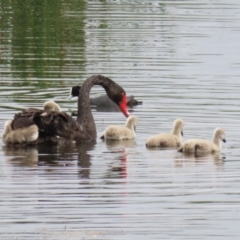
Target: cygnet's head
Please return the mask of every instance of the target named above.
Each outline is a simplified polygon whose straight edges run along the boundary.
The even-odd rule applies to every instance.
[[[12,128],[11,126],[12,124],[12,120],[9,120],[5,122],[4,126],[4,130],[2,135],[9,134],[7,133],[11,132]]]
[[[138,122],[138,118],[136,116],[132,115],[131,115],[127,118],[126,125],[126,126],[130,127],[131,125],[135,130]]]
[[[43,106],[44,111],[47,112],[61,112],[61,109],[59,105],[53,101],[46,101]]]
[[[184,121],[181,119],[176,119],[173,124],[173,132],[175,133],[179,131],[181,131],[181,135],[183,136],[183,131]]]
[[[224,130],[220,128],[216,128],[214,132],[214,137],[223,141],[224,142],[226,142],[225,135],[225,131]]]

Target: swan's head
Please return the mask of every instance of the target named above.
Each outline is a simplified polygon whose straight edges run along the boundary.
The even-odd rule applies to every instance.
[[[70,99],[73,97],[78,97],[79,96],[79,92],[81,88],[78,84],[77,86],[73,86],[70,90],[69,100]]]
[[[224,142],[226,142],[225,137],[225,133],[223,129],[219,128],[218,128],[216,129],[215,129],[214,133],[214,137],[223,141]]]
[[[122,87],[115,83],[113,84],[115,85],[111,85],[107,87],[105,87],[105,89],[109,98],[118,105],[119,108],[123,114],[127,117],[129,116],[129,114],[127,104],[127,97],[125,92]]]
[[[106,91],[107,94],[110,99],[117,104],[120,109],[125,116],[128,117],[129,115],[127,104],[127,99],[126,94],[124,90],[121,86],[109,79],[108,78],[109,82],[105,85],[103,86]],[[76,97],[80,96],[79,95],[79,92],[81,88],[80,86],[73,86],[70,91],[70,96],[69,98],[77,96]]]
[[[59,105],[53,101],[46,101],[43,106],[44,111],[47,112],[52,112],[50,111],[57,112],[61,112],[61,109]]]

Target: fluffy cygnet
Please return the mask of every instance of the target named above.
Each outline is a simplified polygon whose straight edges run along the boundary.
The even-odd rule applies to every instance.
[[[61,108],[60,107],[56,102],[52,101],[46,101],[43,106],[43,110],[46,112],[52,112],[50,111],[55,112],[61,112]]]
[[[32,142],[36,140],[37,140],[39,133],[38,128],[36,125],[32,125],[26,128],[21,128],[14,130],[13,131],[11,127],[12,121],[10,120],[6,122],[4,128],[2,135],[2,139],[3,143],[8,144],[14,144],[28,142]]]
[[[12,122],[13,121],[9,120],[5,122],[4,128],[2,134],[2,138],[3,144],[4,142],[6,145],[7,142],[8,137],[7,139],[8,134],[12,131],[12,130],[11,126]]]
[[[173,126],[171,133],[164,133],[152,136],[148,138],[146,143],[146,147],[150,148],[151,147],[171,148],[176,148],[181,146],[182,142],[182,140],[184,121],[180,119],[178,119],[174,121]]]
[[[219,128],[216,128],[213,135],[212,141],[210,141],[203,139],[191,139],[184,142],[181,149],[180,148],[179,152],[190,153],[212,153],[219,152],[221,149],[221,141],[226,142],[225,137],[225,133],[223,129]]]
[[[118,140],[122,140],[135,139],[135,129],[138,121],[136,116],[129,116],[126,122],[125,126],[111,125],[106,128],[101,137],[101,139],[107,139]]]

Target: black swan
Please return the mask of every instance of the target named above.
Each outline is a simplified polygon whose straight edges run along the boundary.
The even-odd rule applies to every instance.
[[[76,120],[71,116],[65,112],[53,111],[46,111],[34,108],[29,108],[21,111],[14,116],[13,120],[7,121],[2,136],[2,141],[3,138],[7,139],[8,134],[11,134],[15,131],[21,131],[20,128],[24,131],[33,125],[38,127],[38,134],[32,134],[30,140],[23,138],[20,140],[11,139],[3,142],[8,145],[17,144],[36,144],[46,142],[52,142],[56,143],[63,139],[72,140],[79,142],[84,142],[94,140],[96,139],[96,127],[91,110],[89,97],[90,91],[93,85],[101,85],[105,90],[109,98],[116,103],[124,115],[128,117],[129,115],[127,107],[126,94],[123,88],[112,80],[101,75],[93,75],[85,80],[79,92],[78,105],[78,114]]]
[[[104,95],[94,98],[90,98],[90,105],[96,106],[97,107],[108,108],[112,108],[117,107],[117,106],[114,101],[111,100],[108,96],[109,95]],[[139,101],[134,98],[134,96],[130,95],[131,96],[127,96],[127,105],[129,106],[133,106],[142,104],[142,101]],[[81,86],[77,85],[78,86],[73,86],[70,90],[70,94],[69,98],[76,97],[80,96],[79,95],[79,92],[81,88]]]

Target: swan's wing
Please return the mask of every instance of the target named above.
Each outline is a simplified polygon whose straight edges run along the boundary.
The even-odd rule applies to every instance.
[[[86,129],[85,129],[73,118],[68,113],[64,112],[56,113],[57,112],[52,112],[47,114],[47,116],[43,117],[41,115],[34,119],[38,126],[41,126],[40,131],[40,136],[42,135],[43,137],[56,136],[60,138],[69,139],[69,140],[86,141],[91,140],[96,138],[96,136],[92,136],[87,133]]]
[[[63,138],[72,140],[83,141],[93,140],[97,136],[91,136],[74,118],[65,112],[51,112],[47,113],[39,109],[30,108],[22,111],[16,114],[15,114],[14,118],[12,122],[12,129],[15,130],[15,129],[28,127],[34,124],[38,125],[39,131],[39,138],[35,143],[43,142],[48,140],[52,142],[57,142],[59,138]]]
[[[43,112],[44,111],[39,109],[33,108],[27,108],[29,109],[25,109],[18,113],[14,115],[14,120],[13,118],[12,124],[11,126],[13,130],[15,130],[19,128],[23,128],[28,127],[34,124],[37,124],[34,121],[34,117],[42,114]]]

